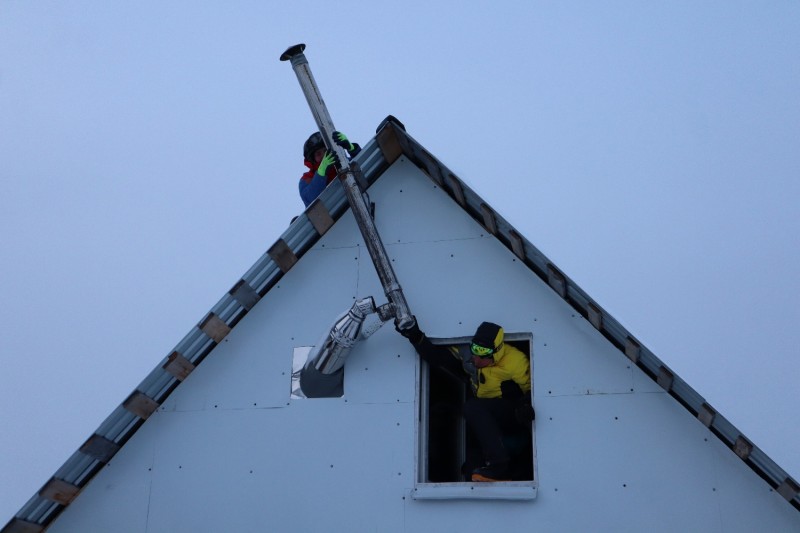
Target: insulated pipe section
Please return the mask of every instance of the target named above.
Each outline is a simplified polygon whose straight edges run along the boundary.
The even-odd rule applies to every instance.
[[[372,297],[367,297],[356,301],[348,311],[338,317],[328,332],[309,355],[306,367],[312,366],[322,374],[331,374],[342,368],[352,347],[358,340],[365,318],[376,311],[375,303]]]
[[[365,318],[370,314],[378,312],[380,317],[380,308],[376,309],[373,297],[367,297],[355,302],[350,310],[339,316],[325,336],[310,353],[307,361],[300,373],[299,379],[302,392],[308,398],[341,397],[343,393],[343,367],[353,345],[358,341]]]
[[[350,166],[345,150],[332,142],[332,135],[335,128],[303,52],[306,47],[303,43],[288,48],[280,57],[281,62],[290,60],[316,123],[323,136],[326,147],[334,151],[337,155],[341,164],[340,178],[350,206],[382,285],[385,295],[394,308],[395,323],[402,329],[413,324],[413,318],[387,254],[357,183],[354,173]]]

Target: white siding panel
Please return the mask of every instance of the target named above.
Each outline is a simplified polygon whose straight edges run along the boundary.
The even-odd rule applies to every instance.
[[[548,508],[548,520],[559,520],[577,530],[589,530],[594,517],[603,516],[603,524],[613,531],[723,531],[718,506],[715,502],[713,456],[706,440],[707,430],[664,392],[646,394],[579,395],[544,398],[537,402],[537,437],[541,494],[551,494],[553,506]],[[574,500],[581,500],[582,513],[567,518]],[[608,505],[630,512],[608,513]]]
[[[259,532],[268,531],[363,531],[367,530],[402,531],[403,495],[413,481],[411,440],[407,429],[413,407],[409,404],[379,405],[370,406],[350,404],[341,399],[296,401],[287,409],[254,409],[216,412],[168,413],[172,430],[165,434],[157,455],[149,522],[157,526],[157,531],[182,532],[213,531]]]
[[[370,190],[380,231],[410,306],[428,335],[442,337],[470,336],[482,320],[496,321],[511,332],[532,332],[536,445],[539,487],[535,501],[419,501],[409,497],[415,480],[417,356],[389,324],[354,348],[346,365],[344,398],[289,401],[292,349],[317,343],[335,319],[359,297],[372,295],[378,304],[387,301],[350,215],[346,214],[255,307],[175,392],[56,522],[51,531],[242,532],[283,531],[437,531],[660,532],[798,531],[799,515],[687,411],[648,378],[511,253],[487,233],[415,167],[402,158]]]

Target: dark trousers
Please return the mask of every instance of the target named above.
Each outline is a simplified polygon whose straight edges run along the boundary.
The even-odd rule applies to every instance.
[[[463,413],[468,429],[477,440],[483,455],[483,460],[492,464],[509,462],[509,455],[503,441],[503,436],[518,430],[514,414],[514,403],[501,398],[497,399],[484,399],[470,398],[464,404]]]

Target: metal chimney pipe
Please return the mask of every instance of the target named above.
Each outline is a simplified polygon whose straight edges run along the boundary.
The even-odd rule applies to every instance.
[[[367,297],[356,301],[348,311],[338,317],[330,329],[309,355],[306,367],[312,366],[322,374],[331,374],[343,367],[350,350],[360,338],[364,321],[367,316],[376,312],[376,307],[372,297]]]
[[[395,323],[402,329],[413,324],[413,318],[376,227],[348,160],[346,151],[332,142],[332,135],[335,128],[303,52],[306,44],[298,44],[287,49],[280,57],[281,61],[290,61],[327,148],[333,150],[339,158],[341,165],[339,176],[350,206],[382,285],[387,298],[394,308]]]

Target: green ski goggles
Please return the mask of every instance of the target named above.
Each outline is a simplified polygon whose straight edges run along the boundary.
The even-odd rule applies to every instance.
[[[488,348],[471,342],[471,352],[475,355],[479,357],[487,357],[492,356],[494,352],[494,348]]]

